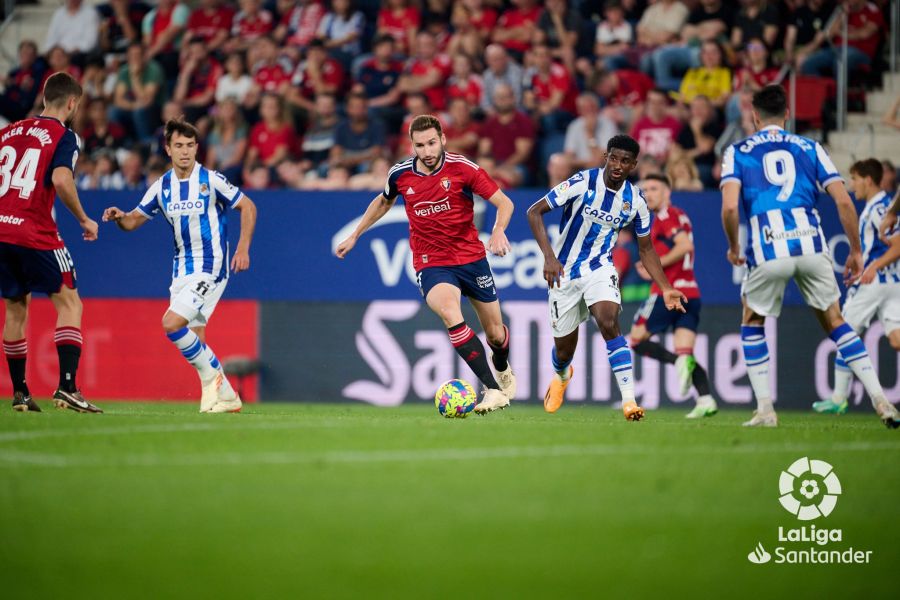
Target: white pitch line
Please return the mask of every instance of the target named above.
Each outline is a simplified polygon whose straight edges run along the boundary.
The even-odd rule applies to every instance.
[[[456,460],[531,459],[594,456],[648,455],[663,452],[670,454],[737,454],[787,452],[809,453],[814,452],[900,450],[900,442],[837,442],[830,444],[807,445],[789,444],[780,446],[749,444],[734,446],[696,446],[684,448],[659,446],[653,447],[630,447],[616,444],[592,445],[516,446],[445,449],[347,450],[340,451],[306,452],[221,453],[201,455],[164,454],[158,453],[122,455],[107,457],[73,454],[36,453],[13,450],[0,450],[0,466],[22,465],[63,468],[74,467],[166,467],[328,464],[404,463]]]

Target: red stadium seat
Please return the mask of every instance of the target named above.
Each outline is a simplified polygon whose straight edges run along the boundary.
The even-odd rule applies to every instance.
[[[796,80],[796,108],[794,116],[797,121],[802,121],[812,128],[819,129],[823,126],[823,107],[827,100],[834,98],[836,91],[836,85],[834,79],[811,76],[797,75]],[[790,95],[790,80],[786,80],[786,88]]]

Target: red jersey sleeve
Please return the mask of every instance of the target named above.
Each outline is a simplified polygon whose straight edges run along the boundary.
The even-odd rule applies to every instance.
[[[474,192],[485,199],[489,199],[496,191],[500,189],[498,184],[481,168],[472,169],[469,185]]]

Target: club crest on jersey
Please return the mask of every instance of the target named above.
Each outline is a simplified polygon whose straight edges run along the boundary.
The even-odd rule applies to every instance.
[[[202,183],[199,188],[199,192],[201,196],[204,196],[209,194],[209,188],[207,184],[206,183]]]
[[[628,201],[624,201],[623,204],[622,208],[623,212],[630,212],[631,208],[631,203]]]
[[[441,178],[441,185],[445,191],[449,191],[451,184],[450,180],[446,177]]]

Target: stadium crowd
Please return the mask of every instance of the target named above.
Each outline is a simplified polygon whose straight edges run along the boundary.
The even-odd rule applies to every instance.
[[[115,0],[96,6],[84,0],[66,0],[53,16],[44,45],[22,41],[17,64],[4,78],[0,115],[10,122],[40,111],[42,82],[53,72],[68,71],[82,82],[86,96],[73,127],[84,142],[76,179],[82,189],[143,189],[168,168],[160,131],[165,120],[182,114],[201,128],[203,161],[248,188],[339,189],[380,189],[391,163],[412,153],[405,130],[417,114],[438,113],[446,125],[448,149],[471,156],[505,187],[553,184],[601,159],[608,139],[619,132],[631,133],[643,147],[639,173],[666,172],[677,191],[716,188],[721,151],[753,130],[748,108],[751,92],[784,79],[788,63],[807,76],[834,77],[835,53],[831,44],[839,42],[834,0],[551,0],[253,0],[145,1]],[[849,15],[849,67],[861,87],[881,74],[889,1],[842,0]],[[896,105],[884,124],[900,128]]]

